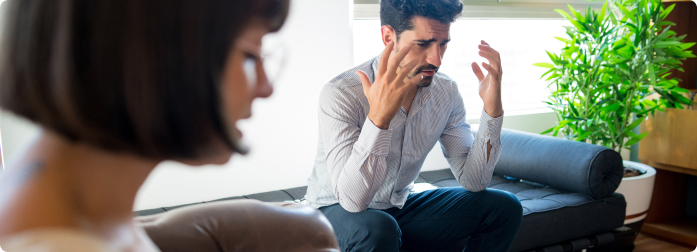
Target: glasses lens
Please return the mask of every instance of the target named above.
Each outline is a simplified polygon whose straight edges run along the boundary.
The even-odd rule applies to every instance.
[[[243,70],[246,77],[247,83],[251,90],[256,84],[257,80],[256,63],[255,59],[249,57],[244,61],[243,66]]]
[[[287,46],[285,42],[278,34],[273,33],[265,35],[263,39],[262,54],[263,66],[267,76],[268,80],[271,85],[275,85],[279,79],[282,74],[285,67]]]

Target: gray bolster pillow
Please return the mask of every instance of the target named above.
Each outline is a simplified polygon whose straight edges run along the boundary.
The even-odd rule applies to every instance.
[[[614,192],[619,185],[623,176],[623,166],[621,156],[615,151],[606,147],[552,137],[506,129],[502,129],[501,135],[502,149],[499,160],[493,172],[498,175],[502,175],[547,185],[556,189],[579,193],[591,196],[597,199],[606,197]]]

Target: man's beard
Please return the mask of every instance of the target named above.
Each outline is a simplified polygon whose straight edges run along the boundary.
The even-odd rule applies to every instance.
[[[407,75],[407,79],[411,79],[417,77],[418,74],[425,70],[433,70],[435,75],[439,68],[433,65],[429,64],[425,65],[424,65],[416,67],[412,72]],[[433,76],[426,76],[424,75],[422,79],[417,85],[419,87],[427,87],[431,85],[433,78]]]

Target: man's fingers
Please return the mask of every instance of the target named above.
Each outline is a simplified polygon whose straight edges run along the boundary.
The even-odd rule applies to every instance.
[[[412,72],[412,71],[418,64],[418,60],[413,60],[402,67],[402,69],[400,70],[398,75],[397,75],[395,80],[403,80],[406,78],[408,79],[407,84],[416,84],[421,81],[423,77],[422,73],[415,76],[408,76],[408,74]]]
[[[364,95],[367,97],[368,97],[368,93],[372,85],[367,75],[363,72],[359,70],[355,72],[359,77],[363,86]]]
[[[412,78],[407,78],[406,86],[409,87],[413,87],[415,86],[422,81],[424,76],[423,73],[418,73],[417,75],[410,77]]]
[[[482,44],[478,45],[478,49],[482,50],[480,51],[485,51],[490,53],[498,57],[500,56],[500,53],[498,51],[491,47],[487,45],[480,45]]]
[[[479,51],[479,55],[483,57],[488,60],[491,65],[498,69],[500,65],[500,59],[497,57],[487,52],[481,51]]]
[[[478,63],[473,62],[471,65],[474,73],[480,82],[484,79],[485,76],[484,75],[481,69],[477,64]]]
[[[500,56],[499,52],[492,48],[489,44],[482,40],[480,45],[478,47],[480,50],[478,54],[488,60],[490,64],[481,64],[489,73],[493,72],[500,75],[501,69],[501,63]]]
[[[382,76],[387,72],[389,59],[393,51],[394,47],[394,43],[395,42],[392,41],[388,42],[384,49],[379,61],[378,70],[378,76]]]
[[[498,76],[498,71],[491,66],[491,65],[484,62],[482,62],[482,67],[486,70],[487,70],[490,75],[494,76]]]
[[[411,49],[413,45],[409,44],[399,50],[399,52],[392,56],[389,62],[388,63],[388,77],[396,77],[394,76],[398,74],[397,73],[399,65]],[[406,66],[402,67],[405,68]]]
[[[499,75],[502,73],[502,69],[500,59],[498,56],[491,55],[490,53],[481,51],[479,53],[482,57],[486,58],[489,62],[487,65],[490,67],[496,71],[493,71]],[[488,68],[487,71],[492,72]]]

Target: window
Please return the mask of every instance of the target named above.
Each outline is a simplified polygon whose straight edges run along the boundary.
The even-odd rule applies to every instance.
[[[467,119],[478,119],[483,106],[482,101],[478,94],[478,82],[470,67],[471,62],[481,63],[486,60],[477,54],[479,41],[485,40],[501,53],[503,73],[502,90],[503,105],[507,115],[523,114],[541,112],[552,112],[545,103],[550,92],[547,88],[548,82],[540,78],[546,69],[532,66],[533,63],[550,62],[545,50],[555,53],[566,45],[553,37],[567,37],[564,26],[571,25],[553,10],[558,9],[568,10],[566,3],[572,4],[574,8],[580,11],[585,10],[589,6],[597,11],[602,6],[603,2],[586,2],[582,0],[464,0],[465,6],[461,19],[451,25],[450,34],[452,40],[449,44],[439,71],[449,76],[457,82],[467,110]],[[376,56],[384,49],[380,36],[379,6],[375,0],[354,0],[353,45],[354,65],[360,64]]]
[[[483,20],[459,20],[451,25],[450,34],[452,40],[449,44],[439,71],[448,75],[458,83],[468,114],[468,118],[478,118],[483,105],[478,93],[478,82],[471,69],[471,61],[480,63],[486,60],[478,55],[477,45],[482,38],[501,53],[503,74],[502,85],[502,97],[504,108],[507,114],[535,110],[545,109],[547,105],[542,102],[546,100],[549,92],[546,88],[548,83],[539,77],[548,69],[532,66],[533,63],[550,61],[544,50],[557,51],[565,45],[553,37],[558,36],[566,37],[564,27],[568,23],[564,20],[497,20],[493,19]],[[354,64],[359,64],[373,58],[384,49],[380,36],[380,20],[354,20]]]

